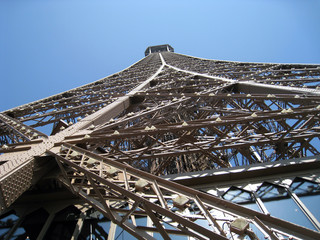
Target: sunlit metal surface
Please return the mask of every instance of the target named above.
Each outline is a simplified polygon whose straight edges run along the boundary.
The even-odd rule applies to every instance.
[[[64,228],[66,239],[80,239],[90,234],[99,235],[99,239],[115,238],[117,225],[138,239],[172,239],[176,236],[200,239],[234,239],[243,237],[247,239],[315,239],[320,238],[320,226],[318,216],[313,210],[308,196],[319,197],[319,161],[320,65],[298,64],[249,63],[202,59],[173,53],[166,44],[167,48],[148,53],[146,57],[123,71],[75,89],[5,111],[0,114],[0,199],[3,230],[0,234],[5,240],[18,235],[38,239],[47,239],[53,229],[58,228],[59,217],[69,218]],[[282,204],[296,204],[301,221],[284,217],[280,214],[270,211],[275,200]],[[30,216],[38,216],[44,221],[29,226]],[[108,226],[102,227],[101,222],[105,222]],[[31,228],[34,235],[28,234]]]

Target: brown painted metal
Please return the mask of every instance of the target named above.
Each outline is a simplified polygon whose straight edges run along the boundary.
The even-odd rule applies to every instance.
[[[246,208],[204,193],[155,176],[124,164],[105,158],[82,149],[68,144],[63,144],[61,148],[55,149],[61,151],[56,153],[50,152],[55,155],[59,161],[69,166],[69,174],[64,182],[70,182],[77,183],[78,177],[89,176],[90,184],[81,187],[84,191],[89,192],[98,186],[104,191],[106,197],[116,196],[120,204],[125,198],[127,202],[133,201],[141,204],[139,209],[144,210],[144,204],[146,204],[157,213],[159,220],[167,217],[172,220],[183,225],[199,234],[198,239],[202,234],[210,238],[219,239],[217,235],[212,235],[201,227],[200,225],[196,226],[184,219],[182,219],[172,211],[172,207],[168,209],[160,204],[154,204],[152,200],[160,194],[147,189],[145,193],[139,192],[134,188],[134,184],[137,180],[142,179],[151,185],[155,179],[162,194],[165,192],[166,206],[173,199],[176,194],[184,196],[198,204],[199,208],[205,210],[197,214],[201,219],[207,220],[211,225],[212,217],[207,218],[208,211],[213,210],[221,212],[226,216],[230,215],[229,220],[230,223],[235,217],[241,217],[253,220],[257,218],[276,232],[285,232],[303,238],[318,238],[320,234],[276,218]],[[107,177],[106,170],[112,167],[122,172],[126,171],[126,174],[132,179],[128,190],[125,183],[120,177],[112,178]],[[103,203],[100,196],[85,195],[88,200],[93,198]],[[89,163],[90,159],[94,159],[95,164]],[[188,218],[192,219],[195,217],[191,214]],[[221,231],[220,226],[215,231]],[[115,191],[108,192],[109,188]],[[145,214],[149,215],[147,209]],[[104,169],[100,172],[98,169]],[[115,222],[121,226],[121,223]],[[221,236],[223,240],[223,234],[218,236]],[[96,187],[92,187],[95,183]],[[90,179],[94,179],[94,182]]]
[[[244,217],[267,231],[269,237],[294,236],[307,239],[320,238],[318,233],[242,207],[165,180],[158,177],[164,175],[225,168],[318,155],[320,129],[319,124],[320,102],[320,65],[229,62],[196,58],[170,52],[161,52],[150,55],[123,71],[89,84],[37,101],[14,108],[0,113],[0,185],[1,211],[8,209],[32,184],[35,157],[50,155],[55,156],[61,172],[59,179],[72,192],[82,198],[109,218],[139,239],[152,238],[149,232],[156,231],[151,226],[135,226],[135,218],[141,214],[149,216],[163,238],[169,238],[172,233],[189,235],[201,239],[226,239],[232,236],[222,226],[224,222],[229,223],[238,217]],[[200,212],[185,218],[172,210],[173,194],[178,192],[198,206]],[[141,177],[149,184],[145,187],[148,194],[135,192],[133,185]],[[192,220],[197,218],[208,221],[214,231],[206,229]],[[49,125],[55,134],[48,136],[35,128]],[[221,220],[211,214],[215,211],[226,214],[228,219]],[[128,204],[128,209],[113,207],[115,202]],[[163,227],[170,218],[175,230]],[[114,179],[110,177],[110,165],[120,171],[114,173]],[[100,169],[94,165],[98,160]]]

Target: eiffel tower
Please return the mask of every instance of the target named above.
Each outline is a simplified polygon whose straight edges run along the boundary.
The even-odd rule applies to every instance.
[[[121,236],[132,239],[320,239],[319,209],[320,191],[319,125],[320,107],[320,65],[300,64],[252,63],[202,59],[175,53],[172,47],[168,44],[148,47],[145,52],[146,57],[124,70],[86,85],[5,111],[0,113],[0,239],[117,239]]]

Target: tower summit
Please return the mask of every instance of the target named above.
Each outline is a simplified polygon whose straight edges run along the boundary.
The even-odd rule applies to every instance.
[[[169,44],[165,44],[163,45],[149,46],[145,51],[145,56],[147,56],[152,53],[161,52],[174,52],[174,50]]]
[[[319,207],[320,197],[320,65],[302,64],[250,63],[202,59],[175,53],[170,45],[147,47],[146,57],[122,71],[86,85],[5,111],[0,113],[0,239],[24,239],[28,237],[32,240],[79,239],[147,239],[270,239],[320,239]],[[50,135],[40,131],[49,128],[54,129]]]

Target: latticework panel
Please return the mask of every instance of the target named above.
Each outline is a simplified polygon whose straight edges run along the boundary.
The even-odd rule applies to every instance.
[[[163,179],[105,157],[102,157],[90,152],[68,144],[64,144],[58,149],[53,150],[58,153],[52,153],[56,158],[62,171],[60,181],[69,189],[101,212],[112,221],[139,239],[155,239],[150,232],[158,232],[162,239],[173,239],[177,235],[184,235],[199,239],[234,239],[234,233],[244,236],[248,236],[252,239],[258,239],[256,235],[248,226],[254,226],[267,232],[268,237],[273,239],[294,238],[301,238],[308,239],[317,238],[320,234],[262,213],[251,210],[207,194]],[[144,216],[150,218],[153,226],[147,226],[137,219]],[[233,224],[239,221],[245,223],[246,227],[241,230],[234,229]]]
[[[115,118],[96,127],[84,135],[74,135],[69,137],[67,141],[85,146],[91,150],[112,158],[158,175],[246,165],[264,162],[318,155],[319,135],[319,96],[306,91],[303,95],[295,89],[269,89],[265,87],[265,94],[246,93],[246,88],[237,81],[213,77],[175,69],[165,66],[162,71],[150,83],[150,87],[136,93],[131,99],[132,105]],[[280,94],[272,94],[278,91],[284,91]]]
[[[37,101],[24,105],[15,108],[4,112],[4,113],[32,127],[44,126],[50,124],[58,125],[59,120],[63,120],[69,123],[74,123],[113,102],[119,97],[124,95],[134,88],[140,83],[144,81],[153,74],[154,74],[161,64],[159,56],[155,55],[150,55],[129,68],[113,75],[83,86]]]
[[[169,53],[171,52],[162,53],[165,59],[168,64],[179,68],[185,70],[222,77],[229,78],[240,81],[252,81],[274,85],[309,88],[313,89],[319,86],[320,76],[320,68],[318,65],[296,64],[285,64],[263,63],[253,63],[235,62],[215,60],[210,60],[191,57],[179,54]]]
[[[3,150],[6,150],[7,146],[7,144],[14,144],[22,142],[26,142],[37,139],[43,138],[47,138],[47,135],[22,123],[16,119],[10,117],[4,114],[0,114],[0,126],[1,124],[0,131],[0,145],[4,145],[6,146],[2,146]]]
[[[37,156],[55,157],[62,173],[58,178],[71,192],[83,199],[102,213],[110,220],[138,238],[152,238],[149,232],[157,232],[167,240],[174,234],[191,236],[200,239],[233,239],[231,224],[239,218],[246,219],[246,223],[257,226],[268,238],[275,239],[306,236],[310,239],[319,234],[310,230],[295,226],[262,213],[255,212],[188,188],[176,183],[170,183],[159,178],[168,175],[237,167],[320,155],[319,148],[320,128],[319,124],[320,102],[319,76],[320,70],[318,65],[253,63],[233,62],[201,59],[168,52],[152,54],[123,71],[84,86],[1,113],[1,151],[0,160],[2,200],[5,209],[31,185],[32,168],[22,167],[25,172],[14,182],[17,172],[11,162],[28,165]],[[136,216],[148,216],[154,227],[138,226],[135,221]],[[34,129],[49,124],[52,128],[52,133],[49,137]],[[21,188],[14,188],[24,178],[28,179]],[[203,228],[202,219],[213,229]],[[255,239],[248,227],[245,234]]]

